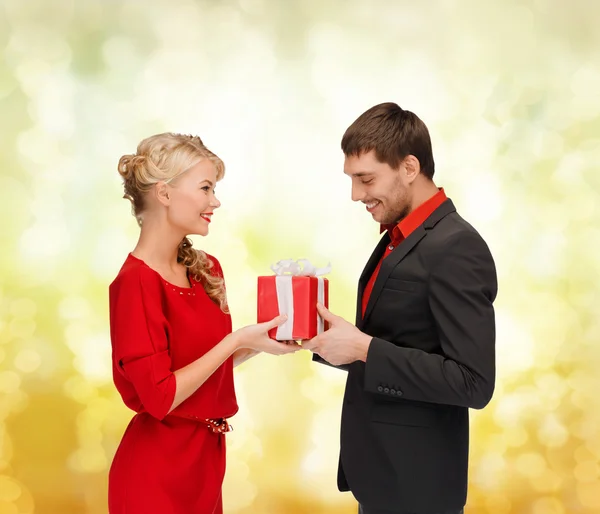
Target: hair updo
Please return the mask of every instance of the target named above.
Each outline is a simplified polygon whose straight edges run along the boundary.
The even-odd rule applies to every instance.
[[[141,227],[143,220],[143,214],[145,207],[146,195],[156,183],[162,181],[169,182],[202,160],[207,159],[214,163],[217,173],[217,182],[223,178],[225,170],[223,161],[207,148],[199,137],[195,136],[170,133],[163,133],[144,139],[138,146],[135,154],[125,155],[120,158],[117,170],[123,179],[125,198],[131,201],[133,214]],[[223,278],[210,272],[214,264],[203,251],[193,249],[191,240],[186,237],[179,243],[177,260],[188,268],[189,273],[194,279],[202,284],[208,295],[224,312],[228,312],[224,283]]]

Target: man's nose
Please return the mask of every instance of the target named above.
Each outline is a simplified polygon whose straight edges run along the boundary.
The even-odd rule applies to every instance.
[[[362,200],[364,197],[364,192],[360,186],[356,184],[353,184],[351,190],[351,199],[356,202]]]

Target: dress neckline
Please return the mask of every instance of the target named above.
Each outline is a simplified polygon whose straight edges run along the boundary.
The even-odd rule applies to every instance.
[[[174,284],[164,279],[162,275],[156,270],[148,265],[145,261],[135,256],[130,252],[128,255],[128,257],[140,263],[160,277],[164,284],[174,289],[189,292],[193,290],[195,285],[195,282],[189,274],[189,270],[185,272],[191,287],[185,287]]]

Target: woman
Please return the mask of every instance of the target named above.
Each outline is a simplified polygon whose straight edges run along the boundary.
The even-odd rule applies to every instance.
[[[124,181],[125,197],[130,200],[141,230],[138,243],[126,260],[109,290],[114,382],[126,405],[137,412],[127,428],[113,461],[109,476],[109,510],[111,514],[192,514],[222,514],[221,488],[225,470],[225,432],[229,431],[228,418],[238,412],[233,382],[233,367],[261,351],[276,354],[294,353],[299,347],[293,343],[280,343],[269,338],[267,332],[285,321],[285,317],[278,317],[270,322],[245,327],[232,333],[221,266],[215,258],[192,247],[188,234],[207,235],[214,210],[221,205],[215,196],[215,185],[224,175],[224,163],[196,137],[168,133],[150,137],[141,142],[135,154],[121,157],[118,169]]]

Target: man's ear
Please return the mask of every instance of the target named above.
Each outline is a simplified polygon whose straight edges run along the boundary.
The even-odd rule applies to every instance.
[[[413,155],[407,155],[403,161],[403,164],[405,169],[406,177],[409,183],[410,183],[416,179],[420,172],[420,163],[418,159]]]

